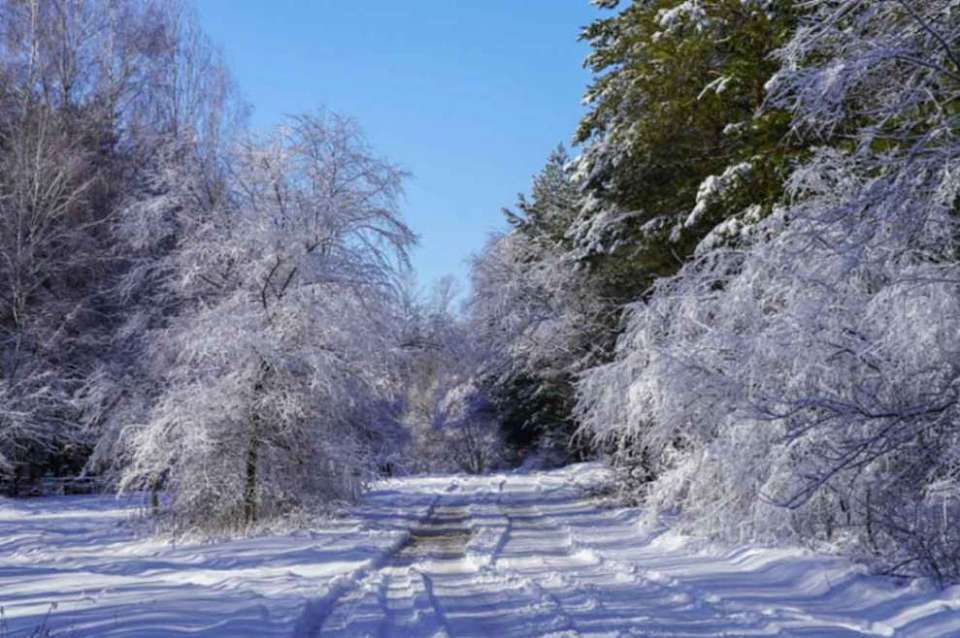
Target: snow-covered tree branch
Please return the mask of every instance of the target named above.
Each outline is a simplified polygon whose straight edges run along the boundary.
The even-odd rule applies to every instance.
[[[323,113],[295,118],[267,138],[243,140],[232,154],[224,197],[208,210],[183,209],[168,193],[139,209],[143,224],[154,224],[174,207],[183,237],[169,257],[166,285],[184,302],[180,312],[152,337],[157,379],[165,389],[143,425],[129,427],[121,438],[133,461],[122,476],[126,488],[163,485],[171,492],[173,513],[189,524],[239,525],[316,500],[327,501],[352,497],[376,467],[372,442],[392,435],[385,404],[390,397],[384,384],[391,367],[390,308],[397,278],[402,272],[413,236],[396,213],[403,173],[370,153],[351,120]]]
[[[916,570],[944,578],[957,575],[955,517],[960,506],[958,486],[958,366],[954,336],[958,330],[957,197],[958,121],[953,105],[959,97],[951,46],[960,36],[960,21],[951,2],[903,3],[816,2],[808,21],[781,52],[784,67],[769,84],[771,102],[791,109],[797,131],[842,139],[841,143],[816,149],[788,180],[786,202],[729,246],[707,248],[675,278],[660,281],[648,303],[635,303],[617,362],[588,373],[582,384],[580,410],[587,428],[601,439],[643,449],[654,461],[658,477],[648,489],[649,500],[663,508],[681,507],[691,524],[715,534],[738,537],[841,539],[896,570]]]

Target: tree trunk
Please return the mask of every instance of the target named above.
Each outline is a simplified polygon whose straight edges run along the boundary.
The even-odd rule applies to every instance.
[[[258,428],[254,426],[254,431],[248,448],[246,460],[244,494],[244,518],[247,525],[254,523],[257,518],[256,500],[257,492],[257,469],[259,453],[260,440],[258,434]]]
[[[160,506],[159,499],[160,480],[155,477],[150,480],[150,506],[153,515],[158,515]]]
[[[257,477],[260,447],[262,442],[260,434],[261,426],[261,417],[254,406],[250,417],[251,427],[250,441],[246,457],[245,477],[243,498],[244,518],[246,526],[257,521]],[[254,386],[254,396],[258,396],[263,392],[265,380],[270,373],[270,367],[268,363],[261,359],[260,364],[259,376]]]
[[[150,505],[152,513],[155,517],[159,512],[159,498],[157,489],[153,486],[150,493]]]
[[[15,498],[19,496],[20,481],[21,473],[21,466],[17,463],[14,467],[12,482],[11,486],[10,497]]]

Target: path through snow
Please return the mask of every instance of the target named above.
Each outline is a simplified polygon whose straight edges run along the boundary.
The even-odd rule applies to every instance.
[[[81,497],[0,503],[0,597],[6,624],[0,637],[29,636],[53,603],[58,604],[48,623],[53,636],[492,636],[503,638],[526,636],[826,636],[960,636],[960,587],[941,592],[921,582],[902,584],[869,575],[842,559],[813,555],[799,550],[744,547],[723,551],[694,551],[684,538],[665,530],[644,531],[637,510],[604,508],[588,489],[605,480],[605,471],[597,465],[580,465],[553,472],[472,477],[434,477],[384,481],[347,517],[313,533],[176,547],[149,539],[135,539],[122,523],[133,505],[104,498]]]

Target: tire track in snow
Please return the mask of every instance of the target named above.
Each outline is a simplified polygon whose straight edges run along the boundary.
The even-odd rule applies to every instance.
[[[334,578],[326,594],[306,602],[292,634],[294,638],[315,638],[323,633],[324,626],[341,601],[354,591],[362,590],[383,576],[378,572],[409,544],[412,534],[409,528],[405,533],[382,554],[351,573]],[[425,514],[413,525],[418,525],[430,520],[441,498],[441,494],[437,493],[432,497]],[[447,487],[459,489],[459,483],[454,481]]]
[[[436,505],[431,517],[420,530],[413,530],[414,541],[391,558],[391,565],[381,569],[381,573],[388,574],[399,564],[411,566],[410,577],[420,577],[426,601],[421,608],[421,616],[429,616],[431,622],[411,625],[396,615],[388,616],[387,611],[375,612],[375,604],[356,601],[337,612],[337,626],[324,626],[324,631],[336,629],[347,635],[363,633],[362,617],[378,614],[383,618],[380,627],[390,627],[394,635],[430,635],[549,636],[575,638],[580,634],[559,600],[533,579],[513,570],[506,572],[486,567],[477,569],[474,555],[467,552],[473,540],[478,540],[489,556],[490,539],[476,538],[500,525],[490,526],[491,514],[500,511],[497,503],[503,499],[507,479],[500,479],[470,493],[452,497],[444,496]],[[506,525],[498,534],[493,552],[501,551],[511,537],[506,529],[511,520],[501,516]],[[351,625],[349,616],[354,616],[357,620]],[[380,591],[390,590],[388,585]]]
[[[504,480],[500,482],[499,491],[496,501],[496,507],[506,519],[506,523],[489,555],[489,565],[495,566],[512,535],[513,529],[513,519],[503,511],[502,501]]]
[[[426,516],[422,517],[408,532],[402,545],[384,559],[375,571],[370,573],[353,588],[332,600],[326,615],[316,618],[314,633],[309,635],[351,635],[371,633],[372,625],[376,625],[376,635],[384,636],[397,635],[404,626],[424,630],[430,629],[429,636],[445,630],[444,613],[432,591],[432,582],[424,578],[425,574],[415,567],[423,561],[464,560],[463,548],[469,535],[464,505],[457,504],[462,498],[453,499],[439,494],[433,500]],[[399,588],[402,592],[395,600],[406,607],[407,614],[398,614],[392,606],[390,592],[401,578],[405,578],[407,585]],[[416,590],[424,592],[420,599],[427,604],[418,608]],[[449,486],[444,491],[453,491]],[[416,625],[427,624],[426,628]],[[414,589],[413,582],[419,585]]]
[[[480,483],[464,483],[464,492],[447,489],[432,501],[427,515],[409,531],[405,543],[347,593],[338,597],[314,635],[347,636],[495,636],[499,638],[537,636],[573,638],[583,635],[630,635],[710,638],[720,636],[786,636],[797,632],[821,636],[890,636],[892,627],[879,622],[858,622],[846,612],[823,613],[809,596],[808,584],[783,585],[775,573],[766,573],[764,565],[744,564],[732,557],[698,555],[640,532],[634,518],[619,511],[601,509],[577,481],[518,475]],[[758,579],[750,588],[783,587],[786,599],[794,589],[808,592],[803,603],[772,608],[751,594],[739,599],[727,576],[721,581],[727,585],[714,593],[711,580],[698,581],[682,569],[689,563],[710,574],[739,574]],[[437,544],[458,548],[446,554]]]
[[[536,581],[513,570],[500,569],[493,566],[491,556],[500,552],[510,539],[510,519],[501,515],[504,521],[493,546],[483,538],[479,544],[480,556],[486,559],[478,561],[476,556],[468,554],[466,563],[469,570],[454,574],[432,573],[423,572],[434,604],[444,621],[444,629],[451,635],[528,636],[546,636],[574,638],[579,636],[572,619],[564,610],[562,604]],[[484,493],[477,492],[475,501],[465,506],[470,515],[469,524],[475,535],[491,529],[478,524],[477,519],[490,519],[491,510],[499,513],[505,480],[500,480],[495,492],[489,489]]]
[[[551,521],[538,505],[512,505],[504,502],[504,496],[510,493],[503,491],[508,479],[504,479],[499,482],[496,507],[506,520],[506,525],[491,555],[487,570],[492,574],[502,575],[513,581],[520,583],[536,597],[539,603],[539,607],[547,611],[553,619],[549,627],[542,628],[552,635],[574,638],[581,635],[573,615],[569,612],[560,598],[541,582],[546,578],[538,578],[502,564],[501,559],[506,548],[519,531],[541,538],[546,534],[559,534],[564,539],[559,546],[565,556],[573,563],[572,541],[569,531]],[[546,488],[542,483],[537,482],[537,494],[548,494],[559,490]],[[524,521],[539,521],[539,524],[517,525],[518,509]]]
[[[724,615],[695,590],[684,586],[674,579],[649,578],[636,564],[609,558],[592,543],[587,542],[566,523],[555,520],[566,515],[559,506],[556,511],[545,512],[543,503],[550,503],[549,495],[564,492],[564,486],[552,486],[537,480],[535,497],[528,503],[505,503],[500,499],[497,506],[508,520],[508,526],[499,545],[500,553],[490,562],[499,572],[519,578],[542,593],[567,620],[567,625],[575,631],[584,631],[583,623],[590,624],[599,616],[609,618],[621,615],[623,626],[630,626],[645,615],[639,612],[662,612],[669,609],[679,625],[689,629]],[[504,557],[504,550],[513,537],[538,539],[545,565],[518,568],[510,567],[511,556]],[[631,613],[619,602],[614,604],[621,609],[608,609],[604,598],[614,586],[629,587],[653,604],[647,610],[640,607]],[[585,525],[592,530],[610,523],[599,509],[582,515],[595,523]],[[577,490],[567,499],[558,499],[560,503],[576,503],[579,507],[591,501]],[[522,564],[527,558],[524,551],[511,559]],[[554,539],[544,553],[542,542],[548,538]],[[581,616],[583,622],[578,624],[577,616]],[[676,618],[681,614],[687,618]],[[546,561],[550,563],[545,571]]]
[[[436,594],[433,579],[425,573],[415,570],[421,578],[431,605],[442,629],[447,636],[453,636],[454,634],[450,626],[446,615],[440,603]]]

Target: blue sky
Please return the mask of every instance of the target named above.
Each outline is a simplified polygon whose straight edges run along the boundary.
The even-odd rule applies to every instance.
[[[581,67],[588,48],[577,40],[578,31],[599,13],[585,0],[196,0],[201,24],[223,51],[243,95],[253,108],[252,126],[267,128],[285,116],[322,107],[357,118],[375,150],[411,172],[404,209],[406,220],[421,239],[413,258],[421,283],[425,286],[444,274],[456,275],[466,287],[469,255],[480,249],[490,232],[506,227],[499,209],[514,205],[517,193],[528,191],[530,181],[557,143],[568,143],[583,111],[580,100],[591,76]]]

